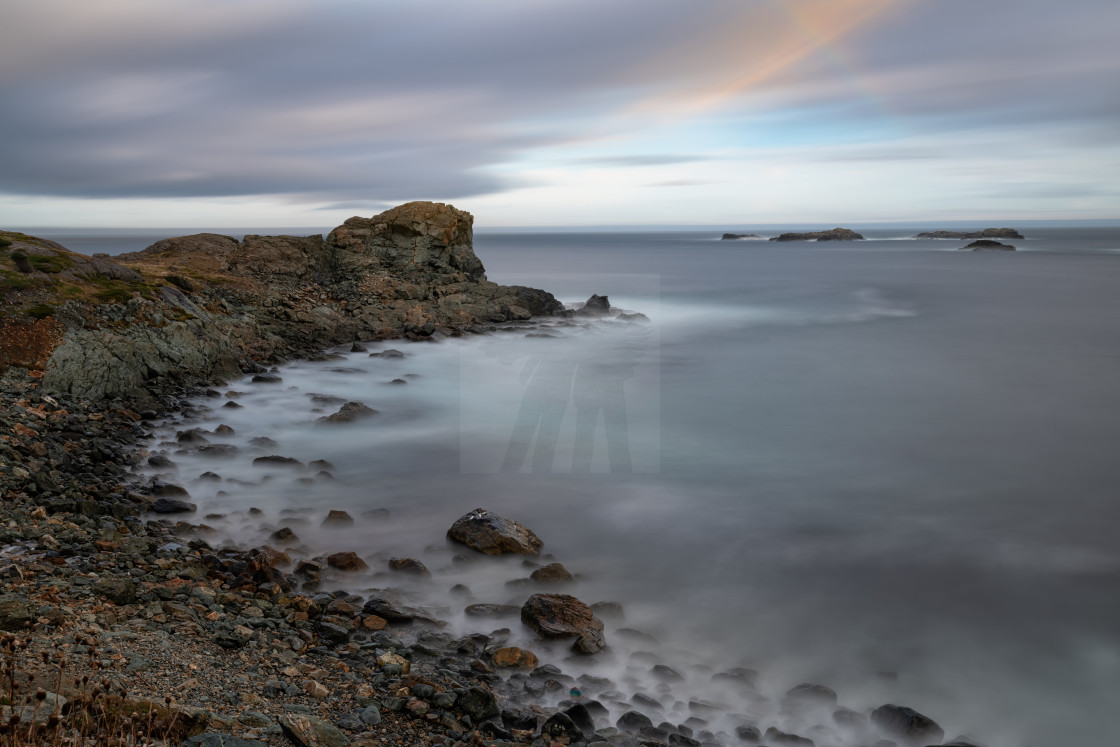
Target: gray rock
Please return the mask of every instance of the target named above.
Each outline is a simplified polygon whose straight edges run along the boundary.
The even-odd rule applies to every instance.
[[[28,624],[32,623],[37,618],[37,606],[26,596],[16,593],[0,594],[0,630],[11,631],[20,631]]]
[[[470,716],[477,722],[500,714],[495,695],[488,690],[477,686],[469,689],[458,697],[458,707]]]
[[[285,714],[280,717],[279,722],[285,734],[297,745],[301,747],[344,747],[349,744],[349,739],[334,725],[311,716],[299,714]]]
[[[136,601],[136,586],[133,581],[125,578],[102,578],[95,582],[92,588],[95,593],[102,597],[119,605],[131,604]]]
[[[910,708],[891,704],[887,704],[875,709],[871,715],[871,722],[888,736],[894,738],[899,738],[910,741],[921,741],[934,744],[940,743],[944,737],[944,731],[938,724],[928,717]]]
[[[155,513],[166,514],[195,512],[198,508],[195,504],[175,498],[167,497],[160,497],[150,505],[150,510]]]
[[[371,704],[363,709],[359,715],[360,720],[366,724],[372,726],[378,725],[381,721],[381,716],[380,711],[377,706]]]

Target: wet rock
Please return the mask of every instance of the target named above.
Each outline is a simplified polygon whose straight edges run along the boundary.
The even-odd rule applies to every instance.
[[[392,570],[422,577],[430,577],[431,573],[423,563],[418,560],[411,558],[391,558],[388,562],[388,567]]]
[[[537,569],[530,574],[532,580],[544,583],[562,583],[574,580],[572,575],[560,562],[554,562]]]
[[[160,497],[150,505],[150,510],[155,513],[164,514],[185,513],[197,511],[197,506],[193,503],[175,498],[167,497]]]
[[[653,723],[650,718],[636,711],[627,711],[622,714],[616,722],[616,727],[622,731],[637,732],[643,728],[653,728]]]
[[[268,373],[254,375],[251,382],[255,383],[278,384],[283,382],[282,377],[276,374]]]
[[[537,725],[537,714],[528,708],[512,707],[501,710],[501,719],[506,728],[527,731],[536,731]]]
[[[203,431],[197,427],[191,429],[177,432],[176,437],[177,443],[181,445],[198,446],[207,445],[211,443],[205,436]]]
[[[494,555],[506,553],[537,555],[543,543],[531,530],[515,522],[481,508],[478,508],[457,520],[447,532],[448,538],[485,554]]]
[[[273,542],[282,543],[294,543],[299,542],[299,539],[295,532],[289,527],[283,527],[271,533],[270,538]]]
[[[293,468],[302,469],[305,465],[299,460],[292,457],[288,457],[277,455],[271,455],[254,458],[253,462],[253,466],[258,467],[272,467]]]
[[[598,602],[590,604],[592,612],[595,616],[603,620],[620,621],[625,618],[624,610],[620,603],[607,601],[608,602]]]
[[[854,730],[863,730],[868,724],[868,719],[866,715],[846,708],[839,708],[833,712],[832,717],[835,724],[842,727]]]
[[[240,409],[244,407],[244,406],[233,400],[229,400],[222,407],[229,409]]]
[[[230,444],[211,444],[199,448],[197,453],[208,458],[223,458],[228,459],[236,457],[239,451],[237,446]]]
[[[259,437],[254,437],[249,440],[250,445],[260,448],[276,448],[279,444],[274,440],[265,436],[257,436]]]
[[[349,744],[349,739],[336,727],[332,724],[310,716],[295,713],[280,715],[279,722],[284,732],[298,747],[344,747]]]
[[[797,706],[820,706],[835,707],[837,703],[837,695],[835,691],[823,685],[808,683],[802,683],[789,690],[785,697],[786,701]]]
[[[751,744],[756,744],[762,741],[762,735],[760,731],[756,726],[750,725],[741,725],[736,728],[735,733],[739,740]]]
[[[604,316],[610,313],[609,297],[593,294],[582,307],[575,312],[578,316]]]
[[[174,469],[177,467],[168,456],[156,454],[149,457],[147,461],[150,466],[161,469]]]
[[[459,696],[458,707],[468,714],[474,721],[481,721],[499,714],[499,710],[496,699],[493,693],[484,688],[475,686],[470,688]]]
[[[682,681],[683,677],[676,671],[666,665],[658,664],[651,668],[650,673],[656,678],[662,681]]]
[[[888,736],[914,742],[921,741],[932,744],[940,743],[944,737],[944,731],[938,724],[928,717],[910,708],[891,704],[887,704],[875,709],[871,715],[871,722]]]
[[[767,744],[776,747],[815,747],[813,740],[793,734],[784,732],[774,727],[769,727],[763,736]]]
[[[516,647],[504,647],[496,650],[492,656],[492,663],[497,668],[511,668],[532,669],[536,667],[538,663],[538,658],[533,652]]]
[[[208,471],[203,473],[199,476],[199,480],[203,481],[212,482],[222,482],[222,477],[216,473]],[[221,518],[220,514],[218,518]]]
[[[190,498],[189,492],[181,486],[169,483],[161,482],[157,482],[152,486],[151,494],[153,497],[182,498]]]
[[[599,652],[605,648],[605,642],[603,638],[603,624],[592,612],[590,607],[573,596],[562,594],[533,594],[521,608],[521,620],[544,638],[565,638],[574,636],[576,640],[572,648],[579,653],[590,654]]]
[[[518,606],[510,605],[483,603],[468,605],[463,611],[469,616],[480,617],[492,617],[494,618],[512,616],[518,614],[520,610]]]
[[[321,526],[328,527],[332,527],[353,526],[354,520],[347,511],[339,510],[330,510],[327,515],[321,523]]]
[[[584,735],[582,730],[568,714],[561,712],[553,715],[545,721],[541,729],[541,736],[553,739],[566,739],[569,743],[582,740]]]
[[[368,566],[356,553],[350,551],[346,552],[341,552],[328,555],[326,559],[329,566],[344,571],[352,571],[367,570]]]
[[[388,349],[378,352],[370,353],[368,357],[375,358],[400,359],[405,357],[405,355],[402,351],[395,349]]]
[[[378,411],[371,408],[360,402],[353,401],[344,403],[335,413],[328,416],[324,416],[317,419],[317,422],[334,424],[349,423],[376,415]]]

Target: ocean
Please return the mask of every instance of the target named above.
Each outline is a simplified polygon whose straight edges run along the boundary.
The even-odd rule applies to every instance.
[[[400,587],[423,604],[442,605],[458,629],[488,632],[500,624],[461,614],[470,601],[520,604],[530,591],[521,557],[462,561],[443,535],[456,518],[480,506],[527,524],[545,541],[544,550],[578,576],[570,591],[586,602],[618,601],[627,618],[607,623],[608,654],[588,661],[531,641],[516,618],[505,622],[515,638],[567,672],[609,677],[618,699],[641,693],[660,701],[662,717],[677,724],[702,712],[711,732],[729,735],[745,720],[810,732],[818,746],[860,744],[836,725],[804,722],[779,704],[783,692],[804,681],[836,689],[840,704],[861,712],[887,702],[911,707],[937,720],[949,738],[965,733],[989,747],[1120,744],[1120,729],[1109,715],[1120,700],[1120,457],[1120,227],[1078,224],[1018,224],[1017,252],[959,252],[965,242],[908,239],[924,227],[857,226],[868,242],[788,243],[718,240],[722,231],[776,233],[747,226],[707,230],[477,232],[474,245],[492,281],[546,288],[571,305],[603,293],[616,308],[650,320],[546,320],[492,334],[425,343],[369,343],[370,352],[398,348],[404,358],[382,358],[341,348],[337,359],[281,365],[282,384],[231,381],[215,397],[198,399],[201,415],[161,423],[152,446],[178,463],[172,479],[187,487],[218,542],[261,543],[284,524],[295,530],[294,557],[348,549],[373,559],[370,574],[336,579],[332,588]],[[38,231],[78,251],[131,252],[173,232]],[[175,431],[222,424],[235,433],[208,439],[240,447],[231,458],[178,452]],[[251,459],[266,453],[330,462],[325,474],[257,470]],[[380,414],[349,426],[316,423],[338,407],[314,394],[364,402]],[[740,665],[759,671],[759,695],[746,698],[710,675]],[[394,556],[417,557],[432,570],[432,579],[407,581],[384,566]],[[353,528],[328,530],[317,524],[328,509],[344,509],[359,519]],[[682,678],[668,682],[651,673],[652,661],[667,664]],[[254,437],[271,437],[276,446],[252,446]],[[713,716],[689,700],[717,705]]]

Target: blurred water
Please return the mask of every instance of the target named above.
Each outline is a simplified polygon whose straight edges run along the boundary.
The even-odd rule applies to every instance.
[[[163,431],[228,423],[242,452],[222,461],[169,451],[201,511],[227,515],[206,522],[239,541],[260,542],[285,521],[297,531],[304,554],[350,548],[379,561],[354,587],[401,586],[445,603],[452,583],[466,583],[475,601],[520,603],[529,591],[504,583],[528,574],[518,558],[456,565],[442,534],[464,512],[480,505],[524,522],[580,580],[573,592],[586,601],[620,600],[628,619],[607,626],[614,654],[591,666],[664,700],[668,713],[685,688],[653,681],[633,652],[652,648],[687,678],[689,691],[716,701],[736,698],[712,684],[704,667],[759,667],[771,695],[807,679],[837,688],[842,704],[859,709],[891,702],[912,706],[942,723],[948,738],[967,731],[989,745],[1116,744],[1120,731],[1107,715],[1120,697],[1120,554],[1117,543],[1120,335],[1120,230],[1100,228],[1029,232],[1017,253],[959,254],[956,243],[892,239],[918,230],[882,230],[881,241],[844,245],[714,241],[711,233],[480,234],[475,244],[492,280],[549,288],[569,302],[606,292],[615,306],[648,314],[653,324],[550,322],[494,335],[427,344],[391,342],[407,356],[395,360],[341,351],[344,360],[296,363],[281,369],[283,384],[230,383],[244,409],[218,408],[198,423],[169,423]],[[362,401],[381,412],[367,421],[336,427],[314,423],[339,405],[316,405],[311,392]],[[265,452],[332,462],[332,479],[306,472],[265,474],[250,461]],[[383,569],[393,555],[418,556],[436,573],[429,583],[407,583]],[[317,523],[329,508],[346,508],[359,519],[353,528],[327,531]],[[620,624],[656,635],[657,646],[616,635]],[[457,626],[487,631],[499,624],[456,616]],[[764,719],[790,726],[787,716],[755,703]],[[206,469],[223,475],[222,483],[195,482]],[[276,447],[252,447],[253,436],[273,437]],[[542,654],[569,669],[562,649]],[[264,520],[246,514],[251,505],[265,510]],[[386,507],[391,518],[360,513]]]

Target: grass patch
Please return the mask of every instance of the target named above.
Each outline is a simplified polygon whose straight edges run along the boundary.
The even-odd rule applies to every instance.
[[[34,269],[47,273],[58,273],[70,268],[73,264],[72,260],[63,255],[55,254],[50,256],[44,255],[32,255],[28,257],[30,264]]]
[[[19,273],[15,273],[7,271],[0,271],[0,289],[7,290],[20,291],[29,288],[34,284],[33,280]]]
[[[41,319],[53,315],[55,312],[55,308],[48,304],[39,303],[32,306],[25,310],[25,314],[36,319]]]
[[[95,297],[100,301],[110,303],[127,303],[132,297],[132,292],[128,287],[115,286],[96,292]]]

